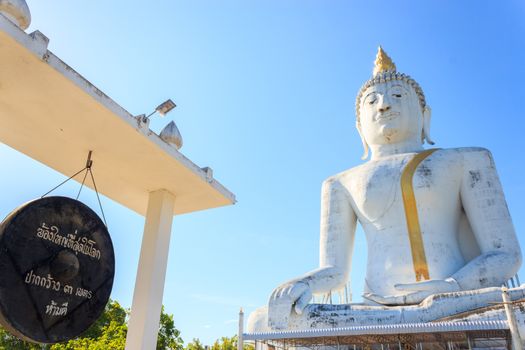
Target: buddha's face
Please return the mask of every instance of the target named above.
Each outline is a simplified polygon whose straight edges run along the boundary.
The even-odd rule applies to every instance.
[[[366,142],[370,145],[392,144],[412,140],[412,139],[421,141],[421,135],[423,124],[423,117],[417,94],[411,86],[402,81],[390,81],[370,86],[363,94],[360,107],[360,118],[361,132]]]

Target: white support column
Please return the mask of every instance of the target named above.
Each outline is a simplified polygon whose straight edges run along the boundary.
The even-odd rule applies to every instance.
[[[174,208],[175,196],[166,190],[157,190],[149,194],[148,206],[146,215],[144,232],[135,286],[126,342],[126,350],[148,350],[155,349],[157,339],[162,303],[169,247]]]

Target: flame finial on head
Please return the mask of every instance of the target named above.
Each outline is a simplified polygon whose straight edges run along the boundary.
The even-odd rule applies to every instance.
[[[379,46],[374,65],[373,75],[361,88],[356,99],[356,112],[357,122],[359,123],[360,106],[361,100],[366,89],[374,85],[391,81],[403,81],[412,87],[417,94],[422,111],[424,111],[426,107],[426,102],[424,94],[418,83],[408,75],[398,72],[396,67],[392,60],[384,51],[381,46]]]
[[[394,63],[391,59],[382,48],[383,47],[379,46],[378,50],[374,64],[373,76],[375,76],[379,73],[390,71],[396,71],[396,67]]]

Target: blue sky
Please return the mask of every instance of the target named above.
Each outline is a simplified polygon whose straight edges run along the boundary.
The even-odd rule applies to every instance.
[[[171,120],[175,120],[185,140],[182,152],[200,166],[212,166],[216,178],[237,195],[237,205],[175,217],[163,303],[187,342],[196,336],[206,343],[236,333],[238,309],[242,306],[249,312],[265,302],[272,289],[280,283],[317,267],[320,184],[325,178],[360,163],[361,145],[354,127],[354,99],[362,83],[369,78],[377,47],[380,43],[396,63],[399,71],[410,74],[420,83],[433,110],[432,135],[438,147],[485,146],[493,152],[517,232],[523,246],[524,236],[525,160],[522,149],[525,130],[524,90],[525,68],[525,4],[521,1],[345,1],[278,0],[258,1],[104,1],[28,0],[33,19],[29,32],[38,29],[50,38],[49,49],[133,114],[147,113],[167,98],[172,98],[179,106],[164,119],[155,117],[150,127],[157,132]],[[144,218],[104,197],[103,202],[116,253],[116,277],[112,296],[128,308],[131,302]],[[0,176],[0,215],[6,215],[19,204],[40,196],[65,177],[2,144],[0,154],[4,166]],[[361,230],[357,236],[352,273],[354,298],[359,301],[366,260],[366,245]],[[79,184],[71,183],[57,193],[74,197]],[[96,197],[87,190],[80,198],[96,210]]]

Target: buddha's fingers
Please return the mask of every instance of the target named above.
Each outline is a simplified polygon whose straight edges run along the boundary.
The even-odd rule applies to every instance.
[[[421,292],[416,292],[406,295],[406,296],[405,300],[406,304],[418,304],[422,301],[427,297],[432,294],[434,294],[430,291],[419,291]]]
[[[291,305],[296,302],[305,291],[309,289],[308,284],[304,282],[300,281],[296,281],[292,282],[288,282],[278,287],[274,290],[270,296],[269,301],[275,301],[279,300],[282,302],[289,303],[291,307]]]
[[[272,293],[270,297],[270,300],[274,300],[278,298],[281,294],[282,292],[282,287],[277,287]]]
[[[404,296],[382,296],[377,294],[369,293],[364,293],[363,297],[374,302],[385,305],[400,305],[404,304]]]
[[[403,295],[397,295],[383,296],[371,293],[367,293],[362,296],[369,300],[385,305],[405,305],[416,304],[422,301],[426,297],[432,293],[428,291],[421,291]]]
[[[294,308],[297,314],[301,315],[304,309],[312,298],[312,294],[310,290],[308,288],[299,298],[296,302]]]
[[[414,283],[398,284],[394,286],[397,290],[402,291],[429,291],[433,294],[448,292],[458,291],[460,288],[456,281],[452,278],[448,278],[444,280],[432,280]]]
[[[289,289],[288,294],[294,301],[299,299],[305,292],[309,290],[308,285],[302,282],[298,282],[298,283],[293,284],[293,286]]]
[[[290,291],[292,290],[293,286],[294,285],[287,285],[283,287],[282,286],[280,293],[278,293],[277,297],[282,298],[287,296],[290,295]]]
[[[397,284],[394,286],[397,290],[402,291],[437,291],[442,289],[441,283],[439,282],[443,282],[445,281],[431,280],[429,281],[417,282],[413,283],[409,283]]]

